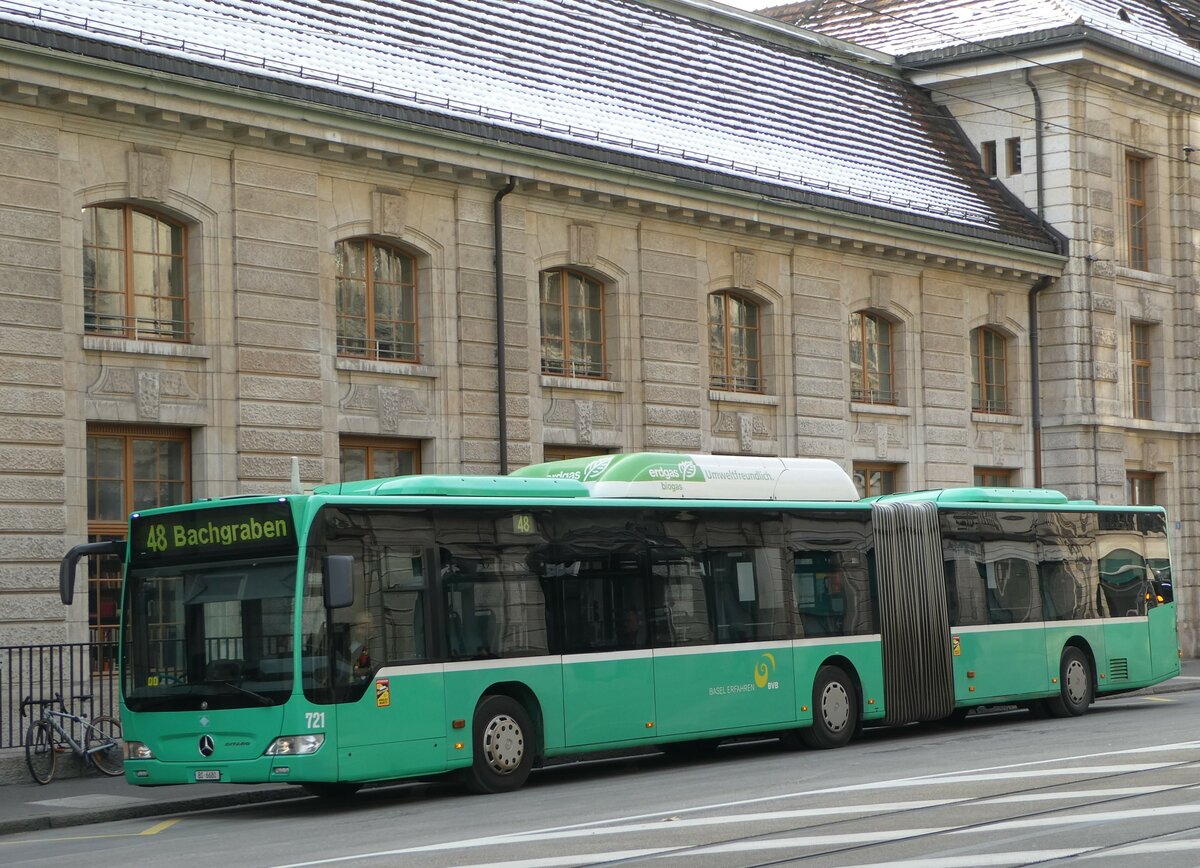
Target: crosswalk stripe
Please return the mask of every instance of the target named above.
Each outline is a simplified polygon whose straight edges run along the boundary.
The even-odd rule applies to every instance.
[[[1035,817],[987,823],[983,826],[954,830],[952,834],[962,834],[983,831],[989,832],[1019,829],[1040,828],[1085,823],[1109,822],[1136,819],[1159,818],[1166,816],[1193,814],[1200,813],[1200,805],[1168,805],[1143,809],[1129,809],[1122,811],[1107,811],[1088,813],[1062,814],[1045,817]]]
[[[1083,857],[1089,859],[1163,853],[1200,851],[1200,839],[1183,839],[1181,840],[1159,841],[1144,842],[1088,854]]]
[[[1011,852],[992,854],[979,854],[961,855],[946,857],[918,858],[861,865],[857,868],[1003,868],[1003,866],[1021,866],[1059,859],[1065,859],[1088,853],[1095,848],[1061,849]]]

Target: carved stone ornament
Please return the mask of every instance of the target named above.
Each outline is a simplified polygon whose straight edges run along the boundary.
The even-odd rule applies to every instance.
[[[372,229],[375,234],[397,237],[403,235],[406,219],[406,203],[404,195],[398,192],[382,191],[375,191],[372,195]]]
[[[582,444],[591,444],[593,440],[593,425],[595,404],[591,401],[581,400],[576,402],[576,412],[577,416],[576,427],[578,442]]]
[[[571,224],[569,234],[569,259],[572,264],[584,266],[595,266],[597,257],[597,232],[594,226],[587,224]]]
[[[161,408],[161,387],[159,373],[155,371],[137,371],[137,387],[136,402],[139,420],[155,421],[160,418]]]
[[[748,290],[755,287],[757,273],[757,261],[754,253],[747,251],[735,251],[733,255],[733,284],[736,288]]]
[[[169,172],[168,159],[155,149],[131,151],[128,155],[129,187],[131,198],[159,202],[163,202],[166,197]]]
[[[742,451],[747,452],[751,451],[753,447],[755,423],[754,414],[744,413],[738,413],[739,433],[739,446]]]

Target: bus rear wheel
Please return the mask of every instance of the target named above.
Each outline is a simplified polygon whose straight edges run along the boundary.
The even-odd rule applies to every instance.
[[[827,665],[818,670],[813,689],[813,723],[811,727],[798,730],[796,734],[804,745],[812,749],[831,749],[845,746],[851,739],[859,725],[859,706],[857,692],[851,679],[839,666]]]
[[[532,769],[534,754],[533,728],[529,715],[521,704],[509,696],[493,695],[484,697],[477,707],[473,722],[473,763],[467,774],[467,787],[475,793],[488,794],[514,791],[525,783]]]
[[[1060,663],[1060,695],[1046,700],[1045,707],[1053,717],[1062,717],[1079,716],[1085,713],[1094,699],[1094,682],[1091,668],[1086,657],[1081,650],[1073,646],[1069,646],[1064,649]]]

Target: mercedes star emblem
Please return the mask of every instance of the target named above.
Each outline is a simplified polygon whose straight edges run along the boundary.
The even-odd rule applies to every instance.
[[[199,751],[202,756],[209,757],[214,753],[214,743],[213,738],[209,735],[205,734],[199,738]]]

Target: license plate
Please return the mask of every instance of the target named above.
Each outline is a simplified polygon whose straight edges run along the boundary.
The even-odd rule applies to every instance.
[[[195,770],[195,780],[198,782],[202,782],[220,781],[221,777],[221,774],[219,770]]]

